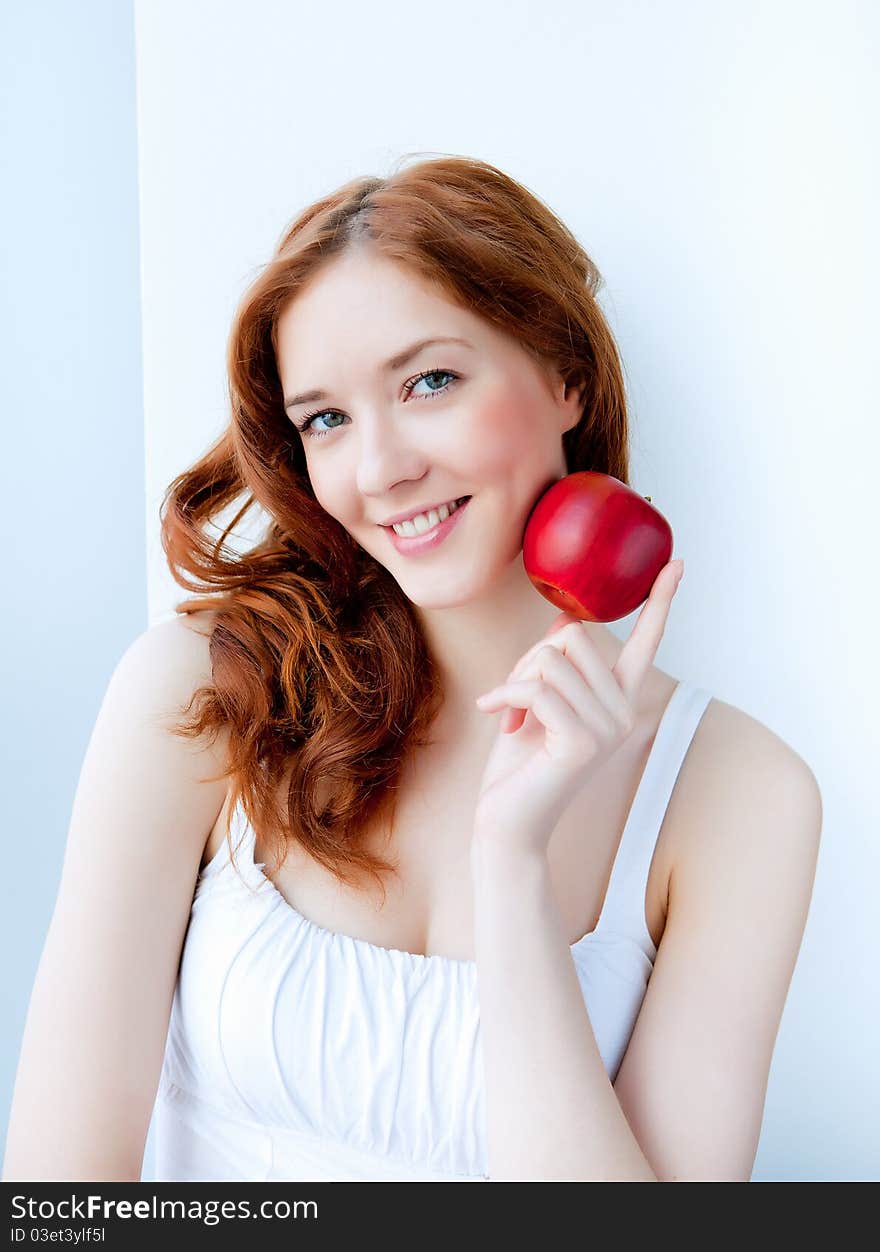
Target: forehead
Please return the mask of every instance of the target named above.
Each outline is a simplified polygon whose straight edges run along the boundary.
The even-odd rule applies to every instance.
[[[454,301],[451,295],[392,261],[367,254],[346,254],[323,267],[279,316],[276,332],[280,373],[287,389],[321,385],[332,382],[329,369],[336,375],[347,365],[370,371],[417,339],[449,335],[465,338],[479,350],[512,351],[518,346],[483,318]]]

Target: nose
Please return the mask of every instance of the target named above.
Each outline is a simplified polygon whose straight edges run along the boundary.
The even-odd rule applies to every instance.
[[[390,488],[400,480],[419,480],[426,471],[428,464],[424,451],[417,446],[415,440],[403,434],[399,424],[395,424],[389,416],[383,416],[362,420],[360,428],[356,477],[358,490],[366,497],[387,498]]]

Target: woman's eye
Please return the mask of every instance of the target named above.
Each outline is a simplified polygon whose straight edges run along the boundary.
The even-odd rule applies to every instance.
[[[322,437],[338,427],[339,423],[332,425],[327,429],[317,429],[311,424],[319,419],[337,417],[344,420],[345,415],[335,410],[321,410],[305,414],[295,428],[303,435],[310,437]],[[419,383],[444,377],[456,381],[459,376],[451,371],[435,368],[418,375],[404,384],[404,391],[408,397]],[[426,392],[417,394],[416,398],[428,398],[446,393],[452,384],[446,383],[439,387],[430,386]]]
[[[420,374],[411,384],[405,384],[405,389],[408,395],[412,391],[419,382],[445,377],[450,378],[457,377],[449,372],[441,369],[437,369]],[[445,384],[437,388],[430,387],[428,394],[435,394],[446,389],[449,384]]]

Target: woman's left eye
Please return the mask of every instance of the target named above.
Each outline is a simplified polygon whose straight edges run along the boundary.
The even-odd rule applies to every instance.
[[[338,427],[333,425],[328,429],[318,430],[311,425],[315,420],[328,416],[334,416],[345,417],[336,410],[320,410],[304,414],[300,422],[295,427],[300,433],[310,437],[322,437]],[[420,382],[430,379],[445,377],[455,381],[460,377],[451,371],[435,368],[418,375],[404,384],[404,390],[408,397]],[[422,394],[421,398],[429,398],[446,393],[452,383],[447,383],[442,386]]]
[[[414,379],[404,384],[404,389],[407,394],[410,394],[418,383],[427,379],[441,377],[456,378],[457,376],[448,371],[440,369],[436,369],[422,373]],[[435,395],[448,389],[449,384],[445,384],[436,390],[428,392],[429,395]]]

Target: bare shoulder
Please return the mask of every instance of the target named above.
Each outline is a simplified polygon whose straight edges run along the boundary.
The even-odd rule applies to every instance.
[[[741,780],[745,773],[750,773],[756,783],[762,779],[771,784],[774,779],[807,788],[818,787],[814,774],[805,760],[783,739],[769,727],[740,708],[713,697],[707,706],[694,741],[694,749],[702,770],[711,777],[719,774]]]
[[[673,876],[726,873],[752,851],[757,863],[777,855],[799,858],[806,866],[815,861],[822,820],[822,802],[819,784],[810,766],[786,741],[765,724],[734,705],[712,697],[702,717],[682,767],[674,820],[676,832]]]
[[[801,756],[769,727],[734,706],[713,698],[708,704],[687,751],[670,803],[676,843],[669,888],[668,915],[646,994],[614,1086],[626,1118],[660,1181],[748,1180],[755,1162],[773,1048],[809,912],[821,827],[821,797],[815,775]]]
[[[177,734],[183,717],[188,721],[194,712],[192,701],[198,690],[213,686],[213,668],[210,651],[211,637],[217,610],[175,616],[147,627],[129,643],[114,669],[105,699],[104,725],[110,716],[139,723],[145,733],[161,733],[161,739],[150,740],[174,759],[185,758],[215,772],[225,764],[227,729],[194,738]],[[168,770],[173,770],[170,758],[165,763]]]
[[[186,630],[192,635],[209,640],[213,631],[218,615],[218,610],[205,610],[184,614],[177,614],[174,618],[159,624],[170,627],[177,626]]]
[[[210,654],[210,640],[217,614],[216,610],[187,614],[181,614],[148,627],[130,643],[119,664],[119,670],[145,669],[151,673],[155,681],[164,683],[170,693],[191,694],[200,686],[212,681],[212,666]]]
[[[172,618],[163,620],[148,628],[144,633],[169,643],[172,647],[175,641],[180,640],[180,647],[188,647],[191,651],[202,650],[207,657],[208,648],[218,614],[218,610],[205,610],[186,614],[177,614]]]

